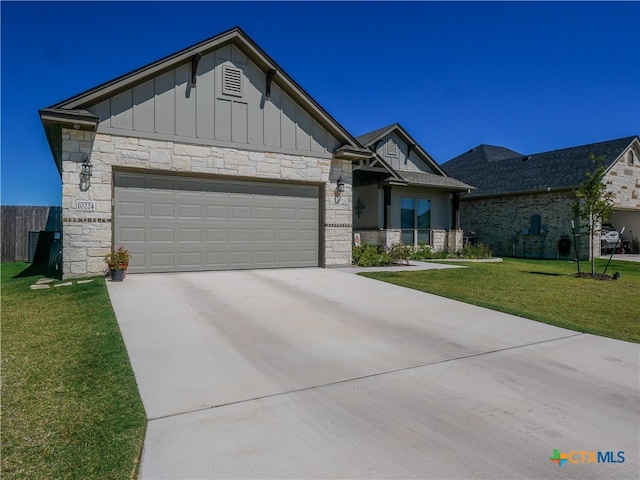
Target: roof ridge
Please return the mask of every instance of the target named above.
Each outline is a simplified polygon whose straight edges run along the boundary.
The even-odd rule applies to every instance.
[[[365,137],[369,137],[374,138],[378,136],[383,132],[387,130],[388,130],[400,125],[396,122],[391,124],[390,124],[381,128],[376,129],[369,132],[364,133],[355,137],[359,142],[361,140],[359,139],[364,139]]]
[[[638,135],[632,135],[634,136],[622,137],[615,139],[579,145],[557,149],[550,150],[541,152],[537,152],[529,154],[528,156],[540,155],[544,155],[555,152],[560,152],[568,150],[574,150],[574,149],[590,147],[598,145],[608,144],[625,140],[629,140],[629,144],[633,139],[638,138]]]

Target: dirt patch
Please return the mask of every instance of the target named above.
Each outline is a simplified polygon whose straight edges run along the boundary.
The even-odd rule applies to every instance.
[[[596,280],[616,280],[618,279],[613,276],[605,274],[597,274],[599,273],[594,274],[583,272],[582,271],[580,275],[578,275],[578,273],[573,274],[574,277],[587,278],[593,279]]]

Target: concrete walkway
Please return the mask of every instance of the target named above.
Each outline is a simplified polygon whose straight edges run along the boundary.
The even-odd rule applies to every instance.
[[[640,255],[636,254],[614,254],[612,257],[613,260],[617,260],[635,262],[640,262]],[[604,255],[603,254],[602,258],[608,258],[608,256]]]
[[[637,478],[639,434],[639,345],[569,331],[326,268],[150,275],[131,275],[121,284],[109,283],[109,291],[132,363],[149,420],[140,472],[140,478]],[[623,451],[624,463],[568,464],[561,468],[548,459],[558,451]]]

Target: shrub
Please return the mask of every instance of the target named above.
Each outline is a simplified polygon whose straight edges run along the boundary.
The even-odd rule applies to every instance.
[[[363,267],[382,266],[390,264],[391,260],[388,254],[385,253],[383,248],[381,245],[369,244],[362,244],[364,245],[354,247],[352,250],[352,256],[353,264],[357,266]]]
[[[392,263],[401,263],[407,265],[409,264],[409,261],[413,252],[413,247],[405,245],[399,242],[392,245],[389,249],[387,253]]]
[[[475,245],[468,244],[460,251],[461,257],[471,259],[492,258],[492,252],[484,243],[479,243]]]

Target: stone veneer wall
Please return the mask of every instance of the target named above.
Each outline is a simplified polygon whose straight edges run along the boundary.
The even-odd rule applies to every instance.
[[[324,266],[342,266],[351,264],[352,200],[352,167],[349,161],[325,159],[314,157],[185,144],[173,142],[101,134],[70,129],[62,129],[62,150],[63,276],[102,274],[107,269],[103,259],[112,247],[112,221],[113,169],[119,167],[145,169],[168,173],[181,172],[196,174],[232,176],[324,184],[324,219],[321,225],[324,229]],[[90,189],[80,191],[80,174],[81,164],[87,156],[94,166]],[[90,212],[77,210],[77,201],[94,201],[96,210]],[[335,195],[336,181],[341,176],[346,188],[340,198]]]
[[[609,188],[613,193],[614,208],[631,209],[636,209],[640,211],[640,154],[636,151],[634,162],[631,166],[628,161],[629,153],[625,152],[620,159],[609,171],[605,177],[605,181],[610,183]]]
[[[522,235],[523,228],[531,228],[530,221],[532,215],[537,214],[541,216],[541,226],[547,226],[548,230],[545,241],[544,258],[575,258],[571,226],[571,221],[574,217],[571,206],[575,200],[575,194],[571,191],[566,191],[465,200],[460,202],[460,212],[463,230],[468,236],[470,232],[476,232],[477,241],[486,244],[496,256],[513,256],[512,236],[516,236],[517,240],[515,256],[537,258],[540,251],[542,236]],[[558,257],[558,243],[562,235],[568,235],[572,241],[571,254],[567,257]],[[588,259],[588,243],[586,230],[582,229],[580,244],[580,259]],[[595,248],[596,255],[599,255],[599,248]]]
[[[464,237],[463,230],[448,230],[447,233],[447,241],[446,246],[447,250],[452,251],[458,251],[462,249],[464,245],[463,239]]]

